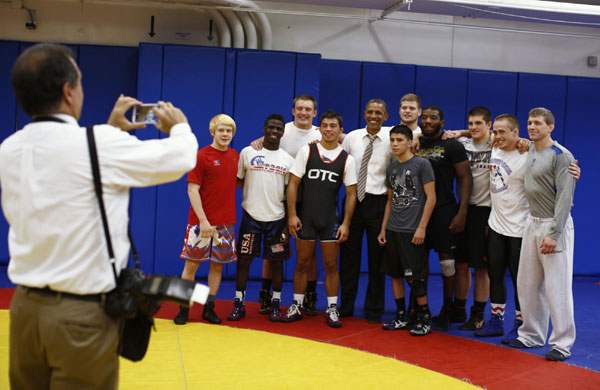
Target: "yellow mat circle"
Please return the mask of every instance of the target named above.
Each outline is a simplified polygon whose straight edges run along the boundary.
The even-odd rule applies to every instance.
[[[390,358],[321,342],[251,330],[199,323],[190,323],[184,326],[176,326],[169,320],[157,320],[157,332],[153,333],[150,348],[145,359],[140,364],[122,360],[120,377],[121,389],[266,389],[273,388],[296,389],[350,389],[354,388],[383,389],[399,388],[410,389],[474,389],[472,385],[447,376]]]
[[[395,388],[412,389],[474,389],[472,385],[444,375],[390,358],[321,342],[251,330],[199,323],[190,323],[184,326],[175,326],[171,320],[156,319],[157,332],[153,332],[149,350],[143,361],[136,363],[121,359],[120,376],[120,389],[168,390],[173,389],[312,389],[316,388],[333,389],[391,389]],[[9,315],[7,310],[0,310],[0,359],[0,388],[8,390],[8,341]]]

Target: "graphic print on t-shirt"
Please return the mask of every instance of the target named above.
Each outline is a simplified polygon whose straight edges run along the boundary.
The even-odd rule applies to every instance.
[[[409,169],[404,169],[399,175],[396,171],[391,174],[389,179],[393,189],[393,200],[392,198],[393,205],[403,208],[413,204],[413,205],[418,204],[419,199],[417,190],[414,183],[414,173]]]
[[[250,161],[250,169],[253,171],[259,171],[270,172],[282,175],[285,175],[287,172],[287,168],[283,166],[273,164],[265,163],[265,155],[259,155],[254,157]]]
[[[508,186],[508,177],[513,173],[509,165],[504,161],[500,159],[495,158],[490,160],[490,170],[491,174],[490,183],[490,191],[493,193],[499,193],[507,190]]]

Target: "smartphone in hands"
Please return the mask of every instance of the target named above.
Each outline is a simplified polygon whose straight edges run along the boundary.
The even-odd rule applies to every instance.
[[[148,104],[143,104],[139,106],[133,106],[132,121],[134,123],[155,124],[158,120],[156,116],[152,110],[158,105],[155,103]]]

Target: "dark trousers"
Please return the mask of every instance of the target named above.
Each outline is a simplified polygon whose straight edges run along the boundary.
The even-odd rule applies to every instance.
[[[357,203],[351,222],[348,240],[341,245],[340,273],[341,291],[341,309],[344,316],[353,314],[355,301],[357,294],[360,271],[363,235],[366,230],[367,237],[368,261],[368,285],[364,303],[364,311],[367,318],[380,319],[384,312],[385,300],[385,276],[382,270],[382,265],[384,249],[377,241],[377,237],[380,233],[383,216],[387,200],[387,195],[380,195],[376,196],[367,194],[364,200]]]

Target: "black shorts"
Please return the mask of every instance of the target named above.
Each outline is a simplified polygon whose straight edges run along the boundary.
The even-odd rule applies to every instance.
[[[438,253],[450,253],[455,251],[456,247],[456,235],[450,232],[449,228],[452,220],[456,215],[458,211],[458,207],[455,202],[435,208],[428,224],[425,242],[425,249],[433,249]]]
[[[469,205],[466,221],[465,229],[462,233],[458,235],[457,247],[455,253],[455,261],[463,263],[468,262],[470,268],[487,268],[487,247],[489,227],[488,224],[489,215],[491,211],[491,207]]]
[[[261,222],[254,219],[244,210],[241,224],[239,230],[237,249],[238,258],[249,260],[261,256],[261,241],[263,246],[262,251],[262,258],[271,261],[281,261],[290,257],[289,241],[284,243],[281,236],[286,226],[287,222],[285,218],[276,221],[266,222]]]
[[[424,257],[425,249],[424,245],[415,245],[411,243],[414,233],[409,233],[397,232],[386,230],[386,243],[384,252],[383,269],[384,273],[394,278],[399,278],[404,277],[408,280],[417,280],[425,278],[425,268]]]
[[[302,210],[301,204],[297,204],[297,212],[302,224],[302,229],[296,233],[299,239],[310,241],[314,241],[318,238],[322,242],[329,242],[337,240],[336,235],[340,225],[340,221],[335,211],[328,215],[317,215],[309,209]]]

